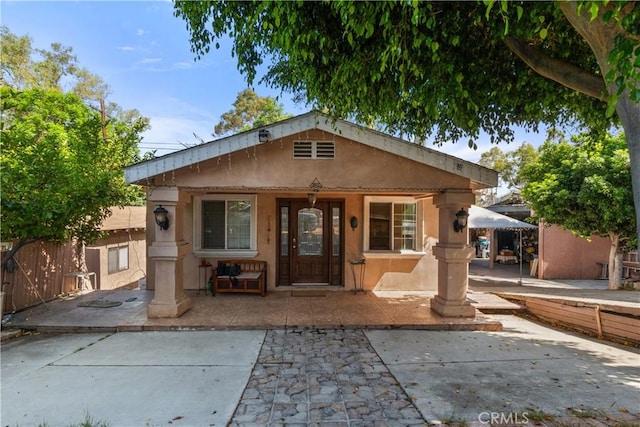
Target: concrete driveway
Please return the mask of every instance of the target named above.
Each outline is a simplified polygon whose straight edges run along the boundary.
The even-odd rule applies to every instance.
[[[230,419],[247,382],[264,338],[264,331],[225,332],[175,332],[174,331],[106,334],[35,335],[13,340],[2,345],[2,397],[1,418],[2,426],[66,426],[83,421],[87,414],[96,421],[105,421],[111,426],[153,426],[160,425],[205,426],[223,426]]]
[[[541,417],[566,417],[572,414],[620,417],[630,413],[636,414],[635,422],[640,423],[640,353],[637,348],[626,347],[587,338],[581,335],[555,329],[514,316],[497,316],[504,326],[502,332],[450,332],[439,334],[426,331],[369,331],[367,336],[385,364],[416,404],[426,421],[459,420],[482,422],[493,418],[495,425],[504,424],[508,418],[514,424],[527,424]],[[586,425],[586,417],[581,423],[579,418],[568,425]]]
[[[560,419],[576,413],[593,416],[605,425],[621,419],[631,425],[640,423],[640,350],[591,339],[512,316],[495,316],[504,326],[504,331],[346,330],[299,329],[289,330],[132,332],[25,336],[2,344],[2,426],[66,426],[83,421],[86,415],[112,426],[193,426],[315,424],[351,426],[425,424],[445,421],[468,425],[488,425],[491,419],[521,423],[546,418],[545,425],[583,425],[588,418],[575,418],[572,424],[562,424]],[[401,400],[408,402],[402,411],[396,407]]]

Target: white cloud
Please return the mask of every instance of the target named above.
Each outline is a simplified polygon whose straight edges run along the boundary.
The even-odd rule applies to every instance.
[[[172,68],[177,69],[188,69],[192,68],[194,64],[189,62],[183,62],[177,62],[173,64]]]
[[[162,59],[160,58],[143,58],[142,60],[137,63],[140,64],[144,64],[157,63],[162,61]]]
[[[138,37],[139,36],[142,36],[146,34],[147,33],[146,31],[142,29],[138,29],[136,33]]]
[[[168,66],[161,66],[149,67],[145,69],[145,71],[154,72],[169,72],[177,70],[186,70],[195,68],[195,65],[188,62],[181,61],[183,62],[176,62]],[[159,58],[158,61],[150,61],[140,62],[135,65],[141,65],[155,63],[160,62]]]
[[[120,46],[116,49],[123,51],[134,51],[135,49],[134,47],[130,46]]]

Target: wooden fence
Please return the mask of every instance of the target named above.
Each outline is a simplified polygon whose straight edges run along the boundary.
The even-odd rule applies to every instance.
[[[74,289],[75,289],[75,277],[65,277],[65,274],[76,271],[77,255],[73,244],[58,244],[46,242],[36,242],[20,249],[14,258],[16,262],[13,271],[2,271],[2,291],[4,292],[2,314],[15,312],[53,299]]]

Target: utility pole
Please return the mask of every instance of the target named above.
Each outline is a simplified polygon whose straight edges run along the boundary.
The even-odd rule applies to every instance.
[[[103,140],[105,141],[107,140],[106,125],[106,115],[104,99],[100,97],[100,106],[101,112],[102,126]]]

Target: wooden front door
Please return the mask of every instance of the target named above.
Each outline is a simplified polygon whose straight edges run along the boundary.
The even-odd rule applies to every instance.
[[[278,285],[342,285],[342,269],[343,226],[342,201],[324,200],[318,200],[312,208],[306,199],[279,200],[279,224]]]

